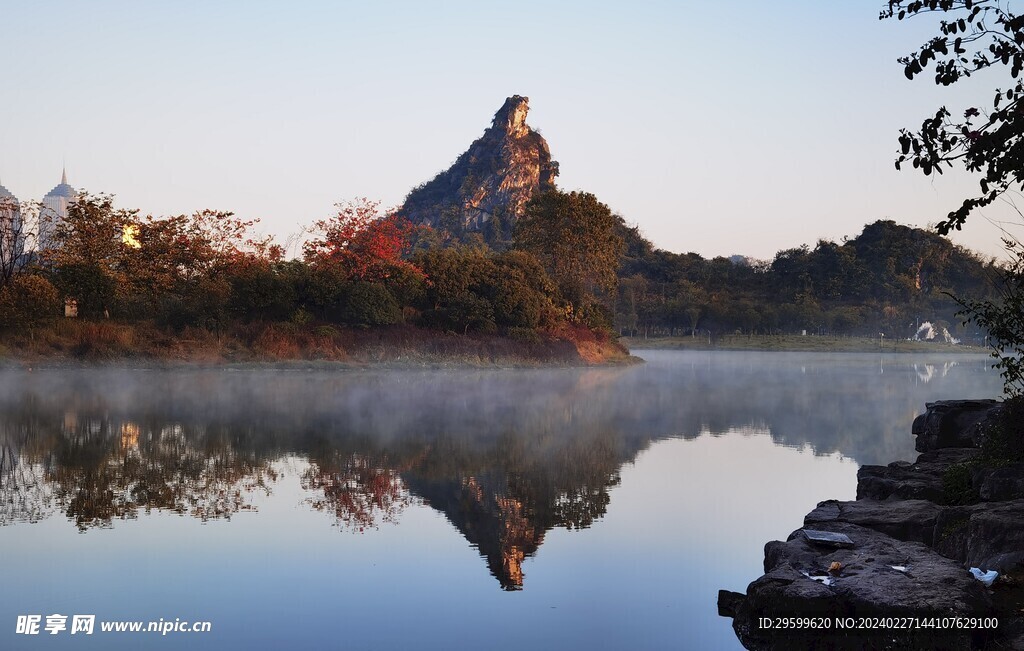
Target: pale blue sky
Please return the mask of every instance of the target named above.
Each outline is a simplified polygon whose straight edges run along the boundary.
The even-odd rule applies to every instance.
[[[542,131],[561,166],[560,187],[592,191],[664,249],[708,256],[741,253],[767,259],[781,248],[857,234],[865,223],[884,218],[921,226],[938,221],[975,183],[947,176],[934,180],[892,168],[899,127],[915,125],[944,101],[961,111],[966,101],[924,79],[908,83],[895,60],[932,33],[926,24],[876,20],[882,1],[830,2],[518,2],[20,2],[0,0],[5,34],[0,63],[7,93],[0,109],[0,181],[21,199],[39,199],[59,181],[63,159],[73,186],[117,194],[119,205],[162,216],[212,207],[262,219],[262,229],[281,238],[332,212],[332,203],[361,195],[399,205],[408,190],[449,165],[483,130],[507,95],[530,96],[530,124]],[[993,255],[1000,252],[996,230],[977,215],[957,241]],[[987,78],[976,83],[985,104],[1002,78]]]

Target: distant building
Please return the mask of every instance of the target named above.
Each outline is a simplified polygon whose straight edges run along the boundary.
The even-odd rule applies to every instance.
[[[55,187],[43,198],[39,216],[36,249],[41,251],[49,247],[52,241],[57,225],[67,219],[69,205],[75,200],[77,193],[67,182],[66,170],[63,170],[60,184]]]
[[[0,184],[0,248],[0,260],[11,261],[24,254],[25,241],[19,202],[16,196]]]

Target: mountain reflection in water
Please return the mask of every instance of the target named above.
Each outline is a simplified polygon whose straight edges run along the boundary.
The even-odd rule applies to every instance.
[[[951,395],[941,393],[951,364],[896,357],[706,353],[646,353],[652,362],[639,368],[599,369],[322,372],[318,371],[116,370],[104,369],[7,371],[0,375],[0,525],[19,526],[61,514],[83,532],[159,510],[200,519],[226,519],[252,508],[255,495],[272,495],[284,460],[293,460],[306,496],[304,502],[344,530],[360,532],[398,521],[409,504],[422,503],[441,513],[475,546],[505,591],[524,588],[523,561],[535,554],[552,528],[586,529],[605,514],[622,468],[655,440],[749,429],[769,432],[776,445],[810,446],[819,454],[839,453],[863,463],[882,463],[914,454],[909,424],[928,399],[964,397],[962,384],[950,385]],[[956,362],[986,397],[999,384],[986,359],[965,358]]]

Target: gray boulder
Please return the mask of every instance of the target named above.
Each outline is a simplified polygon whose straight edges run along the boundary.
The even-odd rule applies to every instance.
[[[937,518],[942,507],[925,500],[882,501],[870,500],[861,500],[850,502],[831,500],[819,503],[818,507],[806,516],[804,522],[805,527],[818,529],[824,523],[848,523],[872,529],[902,541],[920,542],[930,546],[933,541]]]
[[[926,403],[926,412],[916,418],[913,424],[913,434],[917,437],[915,448],[921,452],[944,448],[959,447],[977,447],[984,438],[986,426],[994,421],[998,416],[1000,405],[996,400],[954,400]]]
[[[946,507],[937,516],[935,549],[941,554],[958,560],[968,567],[978,567],[984,570],[997,570],[1003,573],[1016,570],[1024,561],[1024,499],[1005,502],[992,502],[960,507]]]
[[[921,542],[900,541],[879,531],[846,522],[820,520],[813,528],[847,534],[854,542],[853,549],[838,549],[812,545],[798,529],[785,542],[773,541],[765,546],[765,574],[748,586],[745,600],[729,603],[735,614],[734,629],[747,649],[848,648],[969,648],[982,642],[979,631],[903,629],[854,630],[818,629],[804,636],[791,630],[761,627],[762,618],[811,617],[909,617],[984,616],[992,613],[992,603],[986,589],[959,562],[943,557]],[[838,572],[828,572],[833,563],[840,564]],[[827,583],[810,577],[829,577]]]
[[[922,453],[914,463],[903,461],[893,462],[886,466],[863,466],[858,470],[857,499],[869,499],[878,500],[895,499],[928,500],[940,503],[944,500],[943,485],[943,475],[949,466],[967,461],[979,454],[976,448],[941,448]]]
[[[993,502],[1024,499],[1024,464],[1014,464],[998,468],[984,469],[976,480],[978,484],[978,493],[982,500]]]

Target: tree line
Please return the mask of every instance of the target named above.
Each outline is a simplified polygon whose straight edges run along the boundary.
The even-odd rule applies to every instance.
[[[975,332],[961,326],[959,297],[983,298],[992,295],[992,280],[1000,269],[994,264],[934,233],[884,220],[867,225],[858,236],[840,243],[820,239],[813,248],[807,245],[779,251],[772,260],[753,260],[739,256],[706,259],[694,253],[676,254],[656,249],[635,229],[622,226],[627,248],[621,265],[615,313],[615,327],[622,335],[773,334],[787,333],[911,337],[925,320],[966,337]]]
[[[498,332],[534,339],[538,330],[552,330],[566,324],[600,327],[610,321],[605,305],[613,292],[620,245],[610,210],[590,194],[553,192],[536,197],[516,227],[516,247],[498,252],[484,246],[415,246],[433,238],[378,203],[363,199],[339,205],[335,215],[312,224],[300,258],[286,259],[284,249],[270,238],[255,235],[255,221],[242,220],[230,213],[206,210],[187,215],[157,218],[115,206],[111,196],[84,194],[69,206],[67,217],[53,223],[51,242],[13,257],[18,269],[0,279],[0,328],[31,332],[56,318],[67,305],[80,319],[149,322],[174,330],[195,327],[216,331],[243,322],[289,322],[297,326],[338,325],[350,327],[380,327],[403,323],[461,333]],[[25,249],[9,228],[0,227],[0,249]],[[13,228],[16,210],[0,211]]]
[[[909,337],[924,320],[963,336],[972,334],[961,327],[957,297],[988,298],[997,266],[933,233],[881,220],[869,225],[855,238],[839,243],[825,241],[781,251],[770,261],[678,254],[660,250],[590,193],[549,191],[535,196],[514,226],[512,239],[489,246],[483,239],[469,242],[414,224],[366,199],[340,204],[334,216],[313,223],[299,259],[285,259],[284,250],[270,238],[255,236],[255,223],[216,210],[159,219],[115,206],[111,197],[84,195],[70,206],[67,217],[54,224],[52,242],[37,253],[20,255],[21,273],[0,274],[0,327],[29,331],[57,317],[67,299],[74,302],[79,318],[150,322],[177,330],[194,326],[216,331],[238,322],[289,322],[301,326],[380,327],[403,323],[459,333],[496,332],[526,337],[568,323],[635,336],[797,333]],[[0,227],[0,248],[10,248]]]

